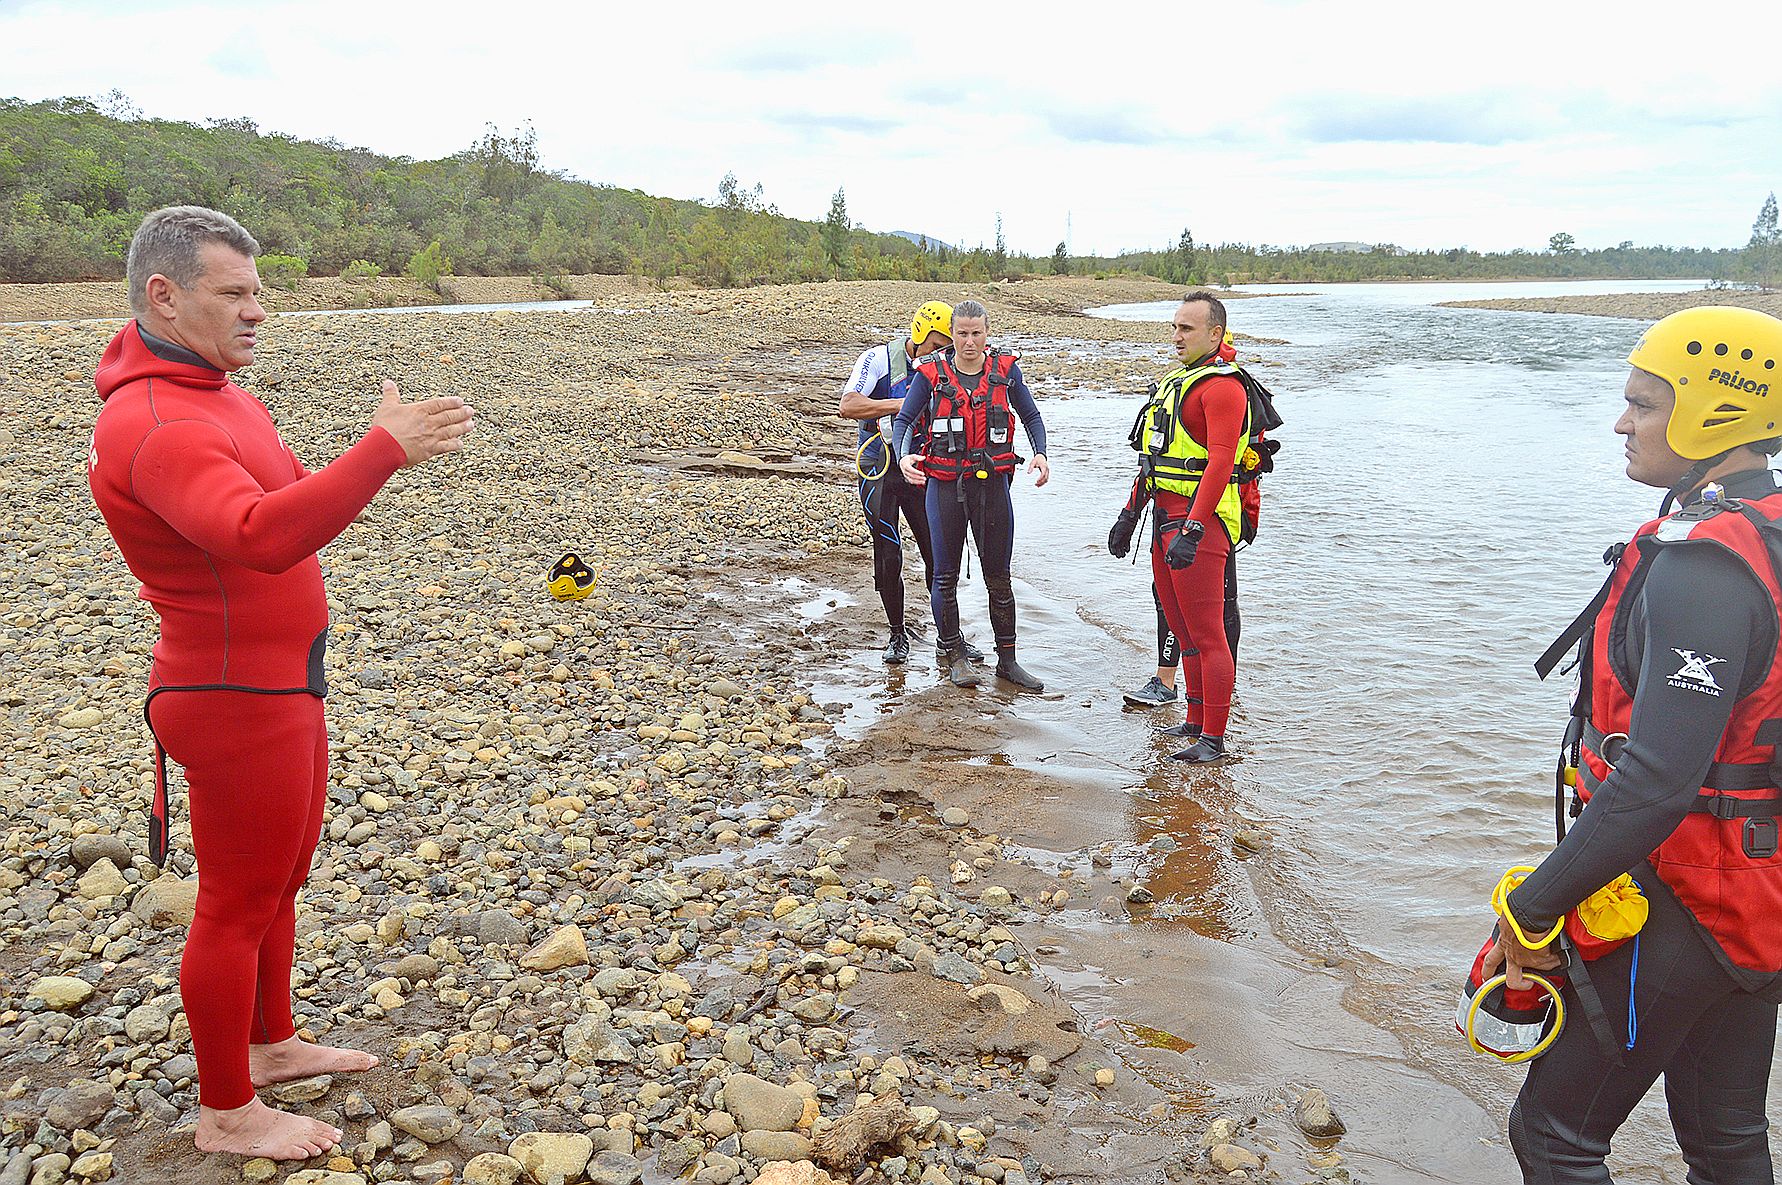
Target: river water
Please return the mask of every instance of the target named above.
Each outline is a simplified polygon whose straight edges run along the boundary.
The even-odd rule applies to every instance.
[[[1243,345],[1286,420],[1277,472],[1266,480],[1261,539],[1239,558],[1244,624],[1232,740],[1240,759],[1223,775],[1239,807],[1276,837],[1268,876],[1258,886],[1270,931],[1299,951],[1336,952],[1348,972],[1345,1007],[1398,1041],[1406,1070],[1449,1085],[1500,1123],[1521,1076],[1465,1049],[1451,1026],[1456,989],[1491,920],[1485,896],[1505,865],[1537,860],[1552,843],[1552,768],[1570,680],[1536,681],[1531,662],[1600,585],[1602,551],[1651,515],[1659,494],[1624,479],[1620,440],[1611,431],[1639,321],[1435,307],[1440,301],[1695,287],[1645,283],[1349,285],[1256,288],[1269,296],[1229,303],[1233,330],[1282,344]],[[1135,713],[1119,713],[1116,692],[1149,676],[1152,621],[1147,567],[1112,562],[1101,546],[1135,467],[1124,439],[1135,405],[1128,394],[1044,402],[1055,478],[1043,491],[1018,482],[1015,574],[1023,597],[1023,659],[1034,671],[1068,681],[1069,711],[1105,713],[1096,754],[1135,776],[1133,795],[1168,801],[1173,773]],[[1656,1088],[1617,1142],[1613,1165],[1623,1182],[1684,1180]],[[1470,1160],[1462,1140],[1422,1166],[1398,1162],[1413,1180],[1500,1179],[1513,1171],[1499,1145]],[[1094,670],[1105,649],[1045,632],[1072,616],[1097,628],[1129,657],[1121,668]],[[1100,315],[1167,323],[1173,304],[1100,309]],[[1165,805],[1136,836],[1169,829]]]

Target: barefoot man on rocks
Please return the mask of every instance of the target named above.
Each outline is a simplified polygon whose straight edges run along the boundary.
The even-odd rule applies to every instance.
[[[156,746],[157,787],[150,827],[151,856],[162,862],[168,837],[164,761],[168,755],[185,768],[200,889],[181,967],[181,992],[199,1068],[200,1114],[194,1142],[201,1151],[296,1160],[318,1155],[343,1136],[327,1123],[271,1109],[256,1098],[256,1087],[319,1074],[367,1070],[378,1060],[367,1053],[301,1042],[291,1008],[295,896],[307,877],[319,834],[327,784],[327,737],[322,705],[327,609],[317,551],[350,525],[395,471],[459,449],[473,413],[458,397],[402,404],[396,384],[387,380],[367,433],[332,464],[311,474],[281,439],[266,408],[227,376],[253,362],[262,309],[254,237],[223,213],[191,206],[157,210],[136,231],[127,260],[133,319],[110,342],[95,376],[102,407],[88,458],[90,490],[124,558],[160,618],[146,711]]]

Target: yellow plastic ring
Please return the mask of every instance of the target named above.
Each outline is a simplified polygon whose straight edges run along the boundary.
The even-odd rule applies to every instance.
[[[1499,880],[1491,896],[1491,903],[1494,910],[1509,926],[1518,942],[1527,949],[1542,949],[1554,942],[1564,928],[1564,917],[1560,918],[1549,932],[1537,940],[1530,940],[1507,906],[1507,896],[1535,871],[1534,866],[1523,865],[1509,868]]]
[[[1484,982],[1474,995],[1467,1014],[1465,1032],[1469,1045],[1475,1050],[1496,1058],[1506,1064],[1514,1064],[1531,1060],[1546,1051],[1558,1037],[1564,1022],[1565,1010],[1560,990],[1547,978],[1537,973],[1527,971],[1526,978],[1542,987],[1553,1002],[1555,1017],[1551,1031],[1530,1050],[1508,1055],[1500,1054],[1480,1044],[1473,1034],[1476,1017],[1486,996],[1499,985],[1507,986],[1507,974],[1500,974]]]
[[[883,456],[884,464],[876,473],[870,474],[866,473],[862,466],[865,449],[875,441],[882,441],[882,436],[876,432],[861,442],[856,454],[856,468],[857,472],[863,480],[874,481],[884,476],[890,466],[890,458],[888,446],[884,451]]]

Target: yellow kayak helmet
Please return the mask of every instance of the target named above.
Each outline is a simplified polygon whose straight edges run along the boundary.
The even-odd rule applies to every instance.
[[[1678,311],[1653,324],[1637,342],[1627,360],[1631,366],[1668,381],[1676,397],[1667,429],[1668,444],[1680,457],[1703,461],[1735,448],[1782,435],[1782,388],[1777,387],[1777,366],[1782,360],[1782,320],[1755,310],[1729,306],[1705,306]]]
[[[910,326],[910,340],[913,345],[920,346],[932,332],[939,332],[950,339],[952,335],[952,307],[943,301],[934,300],[923,303],[916,311]]]
[[[593,592],[597,582],[595,573],[572,551],[564,555],[551,568],[546,579],[546,588],[556,600],[581,600]]]

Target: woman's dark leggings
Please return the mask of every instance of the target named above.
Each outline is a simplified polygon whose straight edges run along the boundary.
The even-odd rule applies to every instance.
[[[1575,985],[1565,986],[1567,1020],[1555,1045],[1533,1063],[1509,1119],[1509,1137],[1528,1185],[1605,1185],[1612,1180],[1604,1162],[1614,1133],[1662,1073],[1672,1123],[1693,1185],[1769,1185],[1774,1179],[1768,1145],[1765,1106],[1779,1008],[1740,989],[1719,963],[1706,938],[1671,894],[1660,885],[1647,891],[1652,911],[1639,937],[1638,968],[1633,990],[1638,1018],[1636,1043],[1621,1065],[1606,1051],[1579,1007]],[[1599,994],[1618,1052],[1627,1039],[1629,979],[1635,948],[1631,942],[1588,964],[1591,983]],[[1633,874],[1642,886],[1653,886],[1657,877],[1644,865]]]
[[[993,472],[985,480],[968,476],[955,481],[930,480],[925,487],[928,522],[935,546],[934,573],[931,602],[939,646],[952,651],[962,644],[957,593],[967,527],[974,538],[988,596],[990,621],[999,654],[1013,655],[1016,633],[1016,614],[1010,575],[1014,521],[1009,476]]]
[[[1224,623],[1229,647],[1235,664],[1241,633],[1241,619],[1238,600],[1236,551],[1226,557]],[[1180,644],[1171,630],[1160,597],[1154,584],[1152,589],[1157,625],[1157,667],[1172,670],[1179,665],[1181,654]]]
[[[860,463],[865,472],[882,472],[876,479],[860,479],[858,492],[872,543],[874,583],[892,631],[904,630],[903,547],[898,525],[899,512],[907,522],[923,561],[925,582],[931,590],[933,585],[933,547],[923,492],[903,479],[895,464],[885,465],[883,445],[866,447]]]

